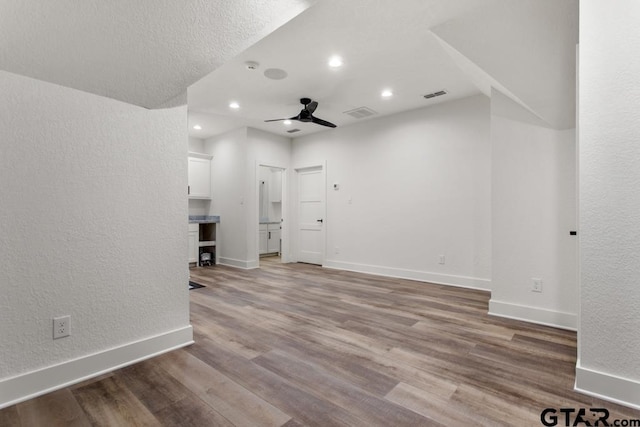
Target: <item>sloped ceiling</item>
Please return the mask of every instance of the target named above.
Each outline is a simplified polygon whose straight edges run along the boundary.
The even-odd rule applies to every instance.
[[[112,98],[148,108],[176,105],[186,103],[186,88],[265,36],[310,6],[315,0],[57,0],[0,0],[0,69],[11,72]]]
[[[464,67],[462,62],[467,61],[475,65],[475,72],[466,67],[477,80],[482,81],[482,85],[497,88],[548,124],[551,128],[564,129],[575,127],[575,105],[576,45],[578,41],[578,0],[500,0],[482,8],[478,8],[433,28],[433,32],[449,47],[449,51],[459,64]]]

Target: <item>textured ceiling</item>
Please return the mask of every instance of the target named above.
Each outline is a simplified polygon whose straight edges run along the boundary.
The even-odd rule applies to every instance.
[[[84,0],[0,0],[0,69],[150,108],[184,103],[186,88],[308,7],[316,0]]]

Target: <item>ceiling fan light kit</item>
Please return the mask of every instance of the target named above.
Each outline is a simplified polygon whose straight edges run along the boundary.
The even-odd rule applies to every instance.
[[[297,116],[289,118],[273,119],[269,120],[265,120],[265,122],[281,121],[290,120],[296,120],[302,122],[309,122],[324,126],[333,128],[338,127],[332,123],[314,116],[313,117],[313,113],[318,106],[318,102],[313,101],[309,98],[301,98],[300,102],[304,107]]]

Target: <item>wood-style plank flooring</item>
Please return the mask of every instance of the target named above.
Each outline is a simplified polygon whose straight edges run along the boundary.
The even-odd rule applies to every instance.
[[[540,426],[540,412],[545,408],[607,408],[611,413],[610,419],[640,419],[640,412],[573,392],[577,336],[572,332],[487,316],[489,293],[479,291],[331,270],[305,264],[279,264],[276,259],[262,258],[260,269],[247,271],[219,266],[191,269],[191,279],[207,287],[191,291],[191,315],[196,344],[2,410],[0,414],[0,426],[289,426]],[[585,419],[593,416],[589,410]]]

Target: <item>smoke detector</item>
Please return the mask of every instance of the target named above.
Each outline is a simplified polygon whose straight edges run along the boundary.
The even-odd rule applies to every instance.
[[[245,62],[245,65],[248,70],[255,70],[259,68],[259,63],[254,61],[249,61]]]

